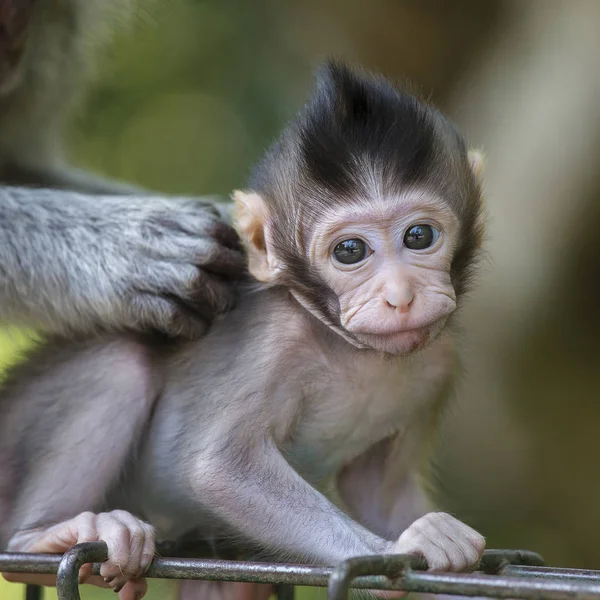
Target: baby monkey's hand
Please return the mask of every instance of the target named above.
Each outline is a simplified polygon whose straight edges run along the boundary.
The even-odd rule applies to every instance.
[[[91,564],[87,564],[82,567],[79,574],[80,583],[90,583],[102,587],[109,587],[119,594],[119,600],[140,600],[145,594],[148,586],[142,576],[153,560],[155,548],[155,537],[153,527],[124,511],[117,510],[107,513],[94,514],[90,512],[84,512],[73,518],[42,530],[29,531],[16,534],[11,540],[8,546],[9,552],[63,553],[76,544],[85,542],[104,541],[108,547],[108,560],[102,564],[99,577],[91,575]],[[46,585],[56,585],[56,576],[11,573],[2,574],[8,581]]]
[[[485,548],[485,538],[470,527],[448,514],[440,512],[432,512],[418,519],[403,532],[393,547],[393,552],[397,554],[416,554],[422,556],[427,562],[429,571],[444,572],[450,571],[457,572],[474,570],[478,566]]]
[[[440,572],[461,572],[474,570],[478,567],[485,548],[485,538],[473,529],[450,515],[442,512],[432,512],[418,519],[403,532],[398,540],[391,547],[391,554],[412,554],[422,556],[427,562],[429,571]],[[390,599],[404,597],[408,592],[386,592],[378,591],[374,594]]]

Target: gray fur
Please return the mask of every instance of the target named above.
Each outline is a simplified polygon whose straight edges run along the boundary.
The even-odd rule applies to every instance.
[[[281,557],[330,563],[351,555],[390,551],[392,542],[408,523],[427,512],[427,504],[402,506],[405,498],[416,492],[418,457],[425,449],[420,434],[451,371],[429,365],[447,363],[448,341],[442,337],[417,357],[383,358],[374,352],[356,350],[314,319],[282,290],[247,292],[240,300],[240,307],[218,321],[202,340],[170,346],[144,346],[126,338],[109,338],[66,349],[63,342],[42,351],[8,381],[0,399],[0,463],[14,467],[4,470],[4,515],[0,508],[0,526],[4,542],[15,532],[65,519],[85,510],[97,511],[123,508],[153,524],[161,537],[173,539],[197,527],[208,537],[247,541]],[[386,520],[387,535],[377,535],[344,512],[345,504],[353,506],[353,497],[339,497],[336,481],[339,472],[388,436],[412,431],[417,439],[396,444],[388,457],[393,479],[387,482],[382,504],[372,503],[371,510]],[[145,435],[126,436],[128,452],[112,449],[125,422],[134,431],[147,430]],[[383,486],[383,470],[363,476],[374,486]],[[71,433],[75,423],[81,424],[74,441]],[[118,374],[130,372],[129,386]],[[408,451],[406,467],[396,465]],[[384,505],[391,502],[391,516]]]
[[[200,199],[141,196],[118,196],[92,197],[81,194],[40,189],[0,188],[0,321],[37,326],[49,331],[66,333],[128,328],[133,330],[153,328],[175,335],[198,335],[215,313],[225,310],[233,300],[231,288],[224,276],[234,276],[243,270],[243,256],[237,247],[237,236],[209,201]]]

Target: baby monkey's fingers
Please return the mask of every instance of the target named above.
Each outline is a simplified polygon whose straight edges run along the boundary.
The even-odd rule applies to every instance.
[[[415,554],[423,557],[427,562],[429,571],[446,572],[472,571],[478,566],[485,547],[485,539],[477,532],[465,524],[448,514],[447,513],[429,513],[416,521],[404,531],[391,550],[395,554]],[[389,600],[406,596],[408,592],[382,591],[373,590],[375,595]]]
[[[147,591],[147,583],[145,579],[133,578],[126,582],[123,588],[118,593],[119,600],[141,600],[145,595]]]
[[[404,531],[394,546],[394,553],[418,554],[426,559],[430,571],[444,572],[449,571],[456,572],[473,570],[478,566],[485,547],[485,539],[473,529],[446,513],[429,513],[413,523],[409,528]]]
[[[139,578],[149,566],[154,555],[154,532],[152,527],[125,511],[112,511],[114,512],[96,514],[89,512],[82,513],[76,517],[43,530],[37,530],[18,534],[10,541],[8,549],[12,551],[50,553],[62,553],[77,543],[103,541],[108,545],[108,560],[101,565],[100,578],[91,576],[91,565],[85,565],[80,569],[79,578],[81,583],[88,582],[101,587],[108,587],[121,592],[120,600],[139,600],[146,592],[146,582]],[[9,581],[47,585],[55,585],[55,576],[8,574],[4,576]]]
[[[68,520],[46,528],[22,531],[15,534],[8,543],[7,550],[11,552],[42,553],[63,553],[77,543],[85,541],[97,541],[93,539],[88,539],[91,523],[96,516],[91,513],[83,513],[74,519]],[[52,575],[43,575],[19,573],[3,573],[5,580],[12,582],[48,586],[56,586],[56,577]],[[81,569],[79,575],[79,581],[84,582],[89,578],[91,571],[91,565],[84,565]]]
[[[100,574],[114,591],[120,591],[130,579],[143,574],[149,565],[154,553],[154,533],[153,528],[125,511],[114,511],[97,515],[96,524],[97,539],[105,541],[108,547],[108,560],[101,565]]]

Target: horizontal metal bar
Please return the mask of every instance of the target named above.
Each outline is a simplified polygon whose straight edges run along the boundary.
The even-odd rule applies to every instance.
[[[62,555],[50,554],[24,553],[0,553],[0,572],[28,573],[35,574],[56,574]]]
[[[241,561],[229,561],[213,559],[156,558],[144,576],[150,578],[175,579],[197,579],[270,583],[281,583],[312,586],[326,586],[332,571],[332,567],[318,567],[301,565],[270,563],[257,563]],[[0,572],[47,574],[57,574],[62,555],[14,553],[12,554],[0,554]],[[95,563],[92,568],[92,574],[99,574],[101,563]],[[376,578],[371,582],[377,587]]]
[[[493,573],[497,574],[501,569],[509,565],[515,565],[544,567],[545,563],[542,557],[538,554],[534,552],[522,550],[501,550],[492,549],[484,551],[479,568],[487,573]]]
[[[416,568],[424,568],[424,561],[412,556],[392,556],[379,555],[352,558],[342,562],[334,570],[330,578],[328,594],[329,600],[347,600],[348,588],[352,586],[357,577],[384,573],[393,583],[401,583],[401,589],[413,592],[467,596],[479,596],[499,598],[526,598],[532,600],[565,600],[569,598],[600,598],[600,572],[596,574],[595,583],[583,583],[571,580],[537,578],[517,576],[514,570],[510,576],[479,573],[434,573],[413,570]],[[543,561],[538,555],[531,553],[492,551],[482,561],[481,567],[488,572],[506,569],[510,574],[512,566],[508,566],[509,561],[520,562],[539,563]],[[532,566],[538,574],[542,574],[542,567]],[[526,568],[521,566],[525,573]]]
[[[419,559],[396,556],[359,557],[362,562],[358,574],[348,570],[348,560],[334,568],[289,564],[179,558],[155,558],[146,575],[151,578],[215,580],[272,583],[323,587],[340,580],[340,576],[346,568],[346,582],[342,581],[338,598],[345,597],[348,587],[368,589],[381,589],[503,598],[521,598],[527,600],[556,600],[600,598],[600,572],[534,566],[543,562],[537,554],[518,551],[488,551],[482,565],[487,573],[433,573],[415,570],[410,567],[418,567]],[[47,574],[57,574],[62,559],[61,555],[35,554],[0,554],[0,572],[13,572]],[[69,558],[65,555],[65,568],[70,564],[70,571],[76,573],[83,558],[78,548],[73,547],[74,557]],[[66,599],[79,597],[75,588],[60,596]],[[512,561],[530,563],[529,566],[506,564]],[[102,551],[105,547],[101,542],[90,545]],[[93,567],[94,574],[99,574],[100,564],[96,563]],[[69,578],[67,569],[64,576]]]
[[[556,568],[515,565],[509,565],[500,569],[500,574],[504,575],[533,578],[550,579],[558,579],[568,581],[575,581],[600,583],[600,571],[577,569]]]
[[[265,583],[279,582],[296,584],[295,578],[299,577],[308,581],[311,577],[319,581],[331,574],[333,568],[280,563],[238,561],[196,558],[162,558],[156,557],[146,573],[146,577],[171,579],[190,578],[189,573],[196,572],[207,576],[214,572],[221,572],[229,578],[234,577],[237,572],[238,576],[280,578],[276,581],[265,581]],[[0,572],[8,572],[42,574],[56,574],[63,555],[55,554],[20,553],[0,553]],[[511,574],[516,565],[527,565],[536,566],[544,564],[540,556],[532,552],[517,550],[489,550],[484,553],[481,568],[490,574],[502,569],[503,574]],[[416,569],[425,569],[425,564],[415,557],[411,557],[411,566]],[[592,571],[584,571],[590,574],[597,573],[600,578],[600,572]],[[94,572],[99,571],[100,565],[94,565]],[[323,585],[318,583],[297,584],[300,585]],[[546,569],[555,571],[558,569],[542,568],[540,574]],[[560,570],[571,572],[585,572],[572,570]],[[372,558],[384,558],[380,555]]]
[[[482,575],[478,573],[470,574],[457,573],[449,574],[442,573],[436,574],[426,572],[422,573],[412,572],[405,575],[405,589],[410,591],[437,594],[453,594],[465,596],[480,596],[496,598],[515,598],[531,600],[588,600],[600,598],[600,582],[595,584],[551,579]]]
[[[90,542],[86,543],[81,543],[72,547],[63,555],[58,568],[56,585],[58,600],[80,600],[78,575],[81,567],[86,563],[103,562],[107,560],[108,556],[108,548],[105,542]]]

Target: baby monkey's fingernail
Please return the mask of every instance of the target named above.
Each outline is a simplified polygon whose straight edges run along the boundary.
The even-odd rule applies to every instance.
[[[145,556],[140,562],[140,567],[138,573],[136,577],[140,578],[148,569],[152,563],[154,558],[154,556]]]

